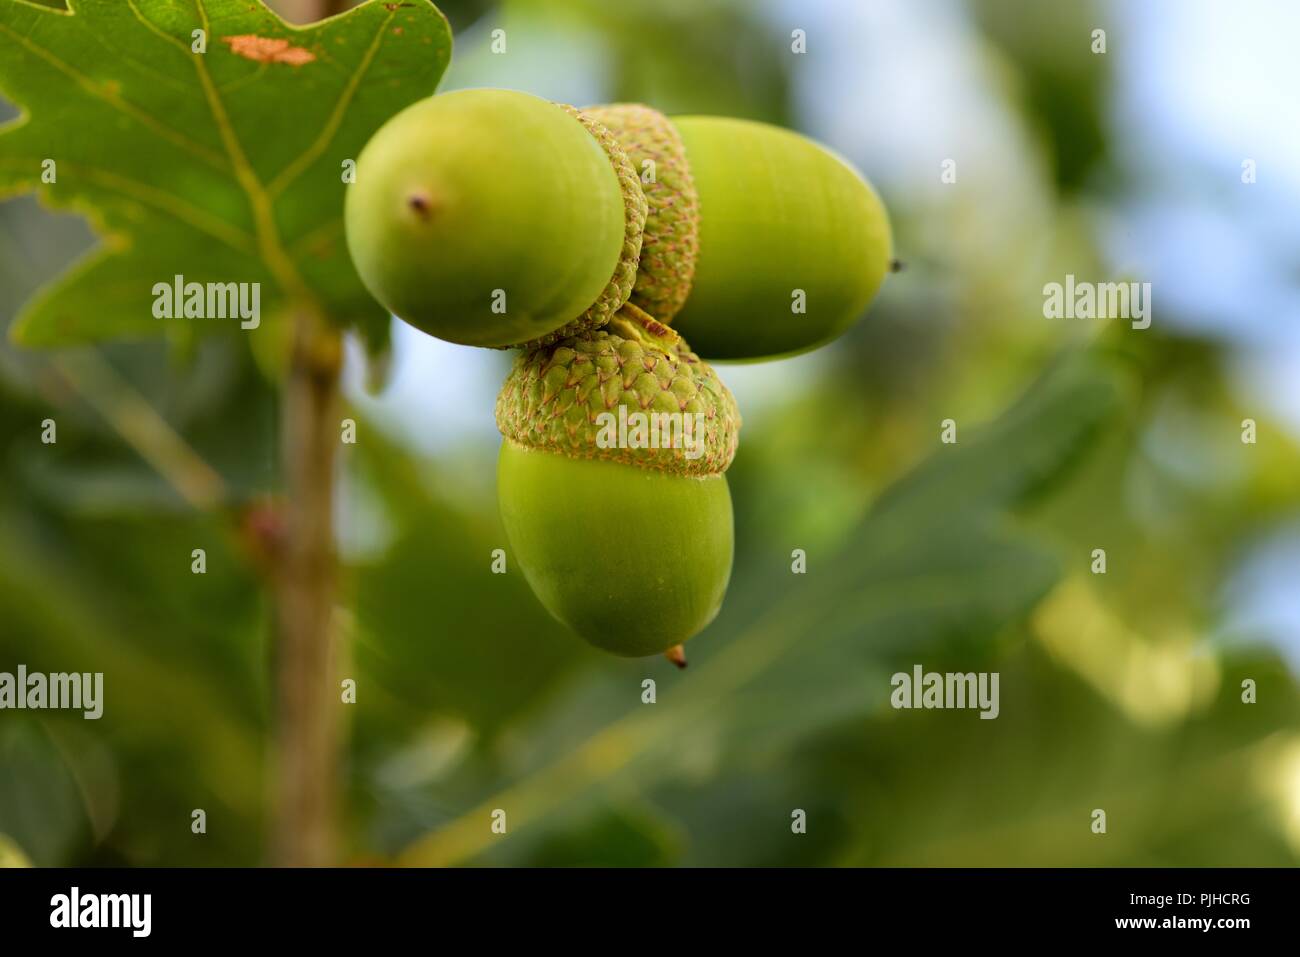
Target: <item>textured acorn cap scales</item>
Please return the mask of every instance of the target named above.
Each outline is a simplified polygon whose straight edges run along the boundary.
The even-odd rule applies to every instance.
[[[643,104],[614,104],[585,108],[585,112],[611,130],[626,151],[636,170],[644,170],[647,159],[653,163],[653,181],[640,183],[649,205],[640,261],[631,301],[663,323],[669,323],[685,302],[690,292],[698,253],[699,201],[682,138],[667,116]]]
[[[610,280],[595,302],[581,316],[553,332],[518,346],[525,349],[541,347],[579,333],[604,326],[629,299],[637,279],[648,210],[647,199],[633,163],[615,135],[589,113],[564,104],[556,104],[581,123],[604,150],[618,179],[624,207],[624,239],[618,263]]]
[[[501,391],[496,404],[496,422],[503,436],[523,446],[576,458],[608,460],[678,475],[703,476],[723,474],[735,456],[741,419],[733,396],[708,364],[699,359],[676,334],[633,306],[625,308],[608,329],[589,331],[519,355]],[[624,448],[599,442],[602,429],[617,429],[620,407],[631,413],[655,414],[679,413],[703,424],[703,435],[696,434],[676,448]],[[600,422],[601,413],[613,414],[613,426]],[[628,418],[629,434],[636,421]]]

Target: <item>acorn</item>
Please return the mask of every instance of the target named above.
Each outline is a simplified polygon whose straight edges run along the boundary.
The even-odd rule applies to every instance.
[[[888,214],[871,185],[841,157],[810,139],[781,128],[753,121],[686,115],[672,120],[683,142],[699,204],[699,250],[689,296],[673,324],[703,357],[722,360],[764,359],[805,352],[838,337],[861,316],[881,286],[894,258]]]
[[[630,295],[639,257],[646,205],[637,175],[613,135],[575,110],[515,91],[478,89],[452,92],[419,101],[392,117],[376,132],[357,159],[356,178],[347,191],[344,216],[349,251],[361,279],[375,298],[393,314],[430,334],[458,344],[503,347],[604,325]]]
[[[734,548],[731,499],[724,473],[735,453],[741,421],[732,396],[715,373],[677,334],[629,303],[603,330],[585,331],[519,355],[496,401],[496,420],[503,437],[498,472],[500,512],[511,548],[524,576],[546,610],[591,644],[620,656],[664,654],[683,665],[680,645],[704,629],[718,613],[729,581]]]
[[[649,203],[640,267],[631,301],[684,334],[701,356],[724,360],[766,359],[803,352],[836,338],[864,312],[892,266],[892,244],[887,213],[872,187],[841,157],[805,137],[764,123],[702,116],[668,117],[640,104],[617,104],[584,111],[614,133],[639,172]]]

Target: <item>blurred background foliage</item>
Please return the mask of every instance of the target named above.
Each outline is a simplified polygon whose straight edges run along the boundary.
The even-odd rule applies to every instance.
[[[347,844],[352,862],[547,864],[1293,865],[1300,861],[1300,374],[1300,271],[1293,227],[1300,209],[1300,136],[1276,97],[1296,88],[1300,67],[1276,45],[1300,26],[1294,8],[1260,2],[1228,24],[1208,3],[853,2],[445,2],[458,38],[445,88],[497,84],[577,103],[640,99],[666,111],[735,114],[789,125],[828,142],[872,177],[892,212],[903,273],[890,279],[867,319],[834,345],[783,364],[722,367],[747,417],[732,479],[738,552],[729,599],[680,674],[663,660],[617,661],[590,650],[544,614],[517,573],[490,575],[491,550],[507,546],[495,511],[492,401],[508,358],[444,345],[396,324],[387,385],[370,391],[360,347],[349,357],[348,396],[360,440],[345,449],[339,517],[346,568],[338,619],[358,703],[347,707]],[[277,397],[238,336],[182,348],[162,341],[61,354],[0,353],[0,670],[105,672],[106,713],[97,723],[61,712],[0,714],[0,860],[45,864],[253,864],[262,861],[268,785],[268,610],[259,555],[277,475]],[[20,302],[94,243],[84,223],[19,199],[0,205],[0,315],[7,326]],[[1042,286],[1066,276],[1153,282],[1153,326],[1042,318]],[[889,708],[890,675],[920,662],[926,669],[1000,672],[1001,716]],[[223,507],[197,514],[175,485],[218,474]],[[790,55],[790,30],[807,31],[808,54]],[[959,423],[955,447],[938,442],[944,418]],[[207,549],[207,575],[190,574],[190,552]],[[789,573],[794,548],[807,550],[807,575]],[[808,834],[791,834],[792,809],[808,812]],[[1107,810],[1108,834],[1090,832],[1092,809]],[[1258,161],[1259,182],[1241,183],[1242,159]],[[207,834],[190,833],[193,808],[207,810]],[[489,832],[494,808],[507,811],[508,834]],[[1107,574],[1091,574],[1092,549],[1107,550]],[[40,443],[43,419],[57,421],[57,445]],[[1107,54],[1090,52],[1094,28],[1107,30]],[[657,681],[657,704],[641,704],[643,679]],[[1241,703],[1242,680],[1257,682],[1258,704]],[[496,28],[506,29],[507,54],[489,52]],[[1256,420],[1258,443],[1240,441],[1244,418]],[[957,183],[939,181],[944,159],[956,160]]]

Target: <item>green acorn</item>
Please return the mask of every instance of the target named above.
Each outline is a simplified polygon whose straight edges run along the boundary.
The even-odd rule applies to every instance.
[[[893,259],[888,216],[871,186],[840,157],[805,137],[764,123],[711,117],[668,117],[638,104],[587,108],[587,112],[615,134],[638,170],[650,205],[633,302],[683,333],[699,353],[711,359],[763,359],[807,351],[838,336],[861,315],[880,287]],[[647,162],[653,179],[646,183]]]
[[[501,347],[604,325],[630,294],[638,262],[647,205],[635,171],[614,137],[594,120],[531,95],[503,90],[465,90],[440,95],[415,103],[383,124],[358,157],[355,182],[349,186],[345,203],[346,242],[359,275],[376,299],[398,317],[439,338],[463,344]]]
[[[722,604],[733,560],[733,528],[730,495],[724,474],[735,453],[740,422],[734,399],[712,370],[679,337],[634,306],[626,306],[605,330],[585,332],[520,354],[497,399],[496,420],[504,439],[499,462],[498,487],[501,515],[510,544],[529,584],[550,613],[594,646],[628,657],[664,653],[684,665],[679,646],[711,623]]]
[[[807,138],[775,126],[744,120],[689,115],[671,120],[683,141],[699,203],[699,251],[689,296],[673,324],[703,356],[714,359],[742,360],[772,358],[807,351],[838,337],[861,316],[881,286],[894,258],[888,214],[874,190],[855,169],[833,152]]]

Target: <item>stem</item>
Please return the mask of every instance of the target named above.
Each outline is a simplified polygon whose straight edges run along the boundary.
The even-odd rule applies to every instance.
[[[632,303],[625,302],[607,324],[607,330],[624,338],[655,346],[670,355],[676,355],[676,348],[681,338],[675,331]]]
[[[281,430],[284,483],[284,517],[272,582],[275,598],[275,803],[271,856],[278,866],[326,866],[336,863],[340,726],[339,691],[335,668],[336,637],[332,625],[337,573],[333,523],[338,432],[339,377],[343,350],[339,333],[328,327],[306,298],[294,315],[289,376],[285,386]],[[351,7],[349,0],[300,0],[291,11],[311,23]],[[294,289],[297,279],[291,275],[284,287]]]
[[[273,861],[280,866],[323,866],[335,863],[339,726],[339,690],[334,671],[334,638],[331,626],[336,580],[333,519],[336,455],[339,444],[338,391],[341,345],[337,332],[321,328],[313,314],[303,313],[295,320],[294,343],[282,417],[282,447],[286,503],[282,550],[274,582],[276,596],[277,784]]]

